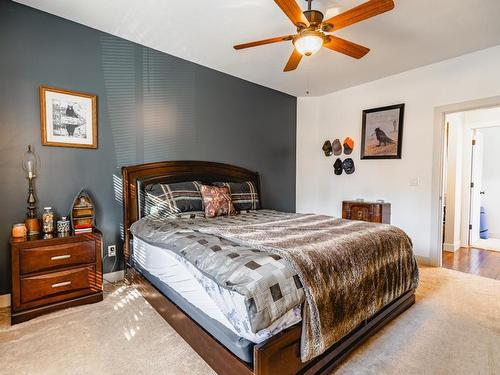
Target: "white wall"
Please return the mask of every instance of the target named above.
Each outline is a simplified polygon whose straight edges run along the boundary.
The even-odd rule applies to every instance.
[[[341,200],[355,198],[384,199],[392,203],[392,223],[406,231],[413,240],[415,252],[420,257],[428,259],[435,244],[431,240],[431,207],[434,139],[435,107],[500,95],[500,46],[488,49],[382,79],[321,97],[306,97],[298,99],[297,148],[297,212],[318,212],[341,216]],[[403,142],[402,160],[363,160],[359,159],[362,110],[397,103],[406,103]],[[357,171],[352,175],[334,176],[333,169],[334,157],[324,157],[321,147],[325,139],[343,138],[350,135],[356,143],[353,155]],[[412,178],[419,178],[419,186],[409,186]],[[330,72],[324,79],[335,79],[335,75],[342,72]]]
[[[473,128],[495,127],[500,126],[500,107],[495,107],[491,108],[486,108],[468,111],[464,113],[464,123],[468,126]]]
[[[495,238],[500,238],[500,127],[484,128],[479,131],[483,134],[483,168],[482,189],[485,193],[482,198],[482,204],[485,208],[486,212],[490,237]]]

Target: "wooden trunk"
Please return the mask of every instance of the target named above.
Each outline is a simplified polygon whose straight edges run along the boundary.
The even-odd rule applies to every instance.
[[[343,201],[342,210],[342,218],[352,220],[358,220],[376,223],[391,224],[391,203],[355,201]]]

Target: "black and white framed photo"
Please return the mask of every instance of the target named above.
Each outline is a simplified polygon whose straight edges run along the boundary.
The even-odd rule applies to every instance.
[[[97,148],[97,130],[96,95],[66,90],[44,86],[40,86],[40,104],[42,141],[42,145],[51,146],[86,148]]]
[[[403,124],[404,118],[404,104],[395,105],[370,109],[363,111],[362,126],[362,134],[361,159],[401,159],[402,149]]]

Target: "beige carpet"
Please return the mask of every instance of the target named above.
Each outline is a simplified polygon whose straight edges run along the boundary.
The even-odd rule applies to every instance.
[[[71,309],[49,315],[12,327],[8,326],[8,313],[0,314],[0,374],[208,374],[213,372],[203,361],[147,303],[136,291],[123,287],[107,294],[104,302]],[[488,375],[500,374],[500,281],[479,277],[445,269],[431,268],[421,268],[421,285],[418,290],[416,305],[399,317],[352,354],[335,373],[339,374],[459,374]]]

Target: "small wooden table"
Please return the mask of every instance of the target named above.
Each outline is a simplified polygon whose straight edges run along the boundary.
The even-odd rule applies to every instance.
[[[24,239],[11,238],[12,283],[11,323],[16,324],[46,313],[69,307],[101,301],[103,297],[102,286],[102,264],[101,251],[102,235],[97,229],[92,232],[75,235],[46,235],[42,234]]]

